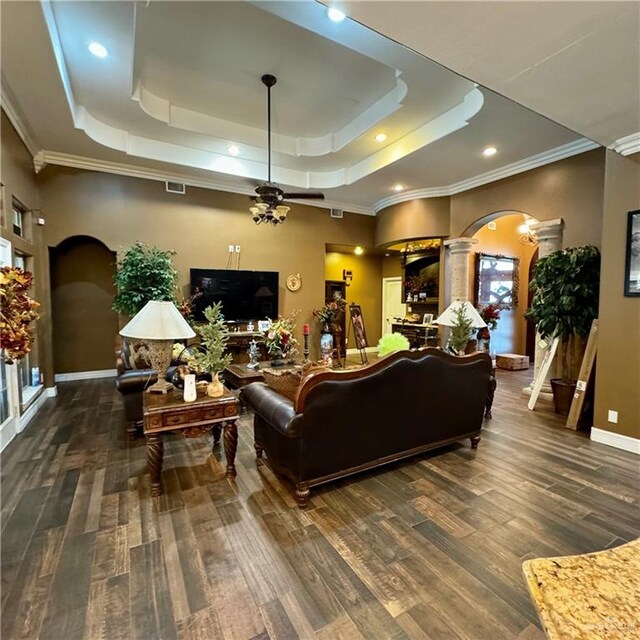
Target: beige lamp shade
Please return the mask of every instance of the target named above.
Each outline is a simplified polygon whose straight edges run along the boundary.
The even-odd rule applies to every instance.
[[[460,307],[463,306],[467,317],[473,322],[473,328],[479,329],[487,326],[477,311],[469,301],[462,301],[458,300],[451,303],[447,308],[433,323],[451,327],[455,325],[455,314]]]
[[[195,333],[179,312],[172,302],[160,301],[149,301],[131,320],[120,332],[122,337],[152,340],[186,339],[194,337]]]

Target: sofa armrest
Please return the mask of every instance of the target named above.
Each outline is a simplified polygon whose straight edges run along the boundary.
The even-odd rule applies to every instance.
[[[126,394],[140,392],[157,381],[157,374],[155,370],[149,369],[143,370],[128,370],[116,377],[116,387],[119,392]]]
[[[292,422],[296,415],[293,403],[288,399],[275,391],[262,382],[255,382],[246,386],[241,393],[241,399],[255,411],[260,416],[284,435],[288,437],[300,437],[298,430],[293,428]]]

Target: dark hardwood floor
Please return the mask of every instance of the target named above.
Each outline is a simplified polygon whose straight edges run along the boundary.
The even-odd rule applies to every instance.
[[[520,392],[530,372],[500,372],[492,421],[487,422],[478,451],[471,451],[468,441],[313,491],[308,510],[298,511],[290,489],[254,458],[249,415],[241,419],[236,483],[224,479],[224,454],[209,455],[209,439],[168,439],[163,473],[166,495],[151,500],[143,440],[127,442],[120,399],[111,380],[60,384],[58,398],[50,399],[29,426],[2,454],[1,637],[56,640],[137,638],[278,639],[539,639],[543,637],[521,573],[521,561],[532,557],[580,553],[615,546],[640,535],[638,457],[590,442],[584,434],[566,430],[547,406],[530,413]]]

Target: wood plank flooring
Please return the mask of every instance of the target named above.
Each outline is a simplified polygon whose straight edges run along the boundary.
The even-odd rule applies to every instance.
[[[492,421],[486,421],[479,449],[473,452],[465,442],[313,491],[310,509],[298,511],[290,488],[254,459],[250,415],[241,419],[236,483],[224,479],[224,454],[209,455],[209,439],[168,439],[163,474],[166,495],[150,499],[144,440],[127,441],[120,398],[111,379],[64,384],[2,455],[1,638],[6,639],[225,639],[249,640],[494,639],[542,640],[543,636],[521,572],[521,561],[532,557],[580,553],[615,546],[640,535],[638,457],[588,441],[586,435],[561,428],[562,423],[543,402],[532,414],[520,392],[530,372],[500,372]]]

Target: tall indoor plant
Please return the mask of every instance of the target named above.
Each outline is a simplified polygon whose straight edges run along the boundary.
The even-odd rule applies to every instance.
[[[172,262],[175,251],[160,249],[156,247],[151,247],[141,242],[137,242],[122,254],[117,261],[117,270],[114,280],[117,290],[112,307],[114,311],[132,317],[150,300],[176,302],[175,294],[177,285],[178,273],[173,267]]]
[[[575,353],[578,345],[583,349],[584,342],[588,335],[593,321],[598,315],[600,272],[600,253],[597,247],[588,245],[556,251],[538,260],[534,268],[530,285],[533,295],[530,307],[524,315],[536,325],[537,330],[543,339],[559,338],[562,345],[562,366],[559,378],[551,380],[557,412],[562,413],[568,412],[575,387],[577,374]],[[567,402],[563,403],[560,395],[567,397]]]

